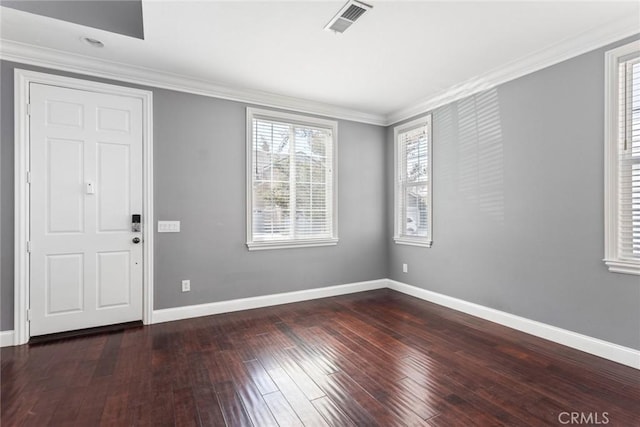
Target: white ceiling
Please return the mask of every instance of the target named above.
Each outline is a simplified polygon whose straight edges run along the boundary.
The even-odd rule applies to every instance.
[[[343,34],[334,34],[322,29],[345,2],[309,1],[161,1],[143,0],[145,40],[141,40],[7,8],[0,8],[1,39],[163,71],[210,82],[240,90],[265,92],[307,100],[380,116],[388,116],[397,111],[435,96],[452,87],[558,45],[618,21],[636,20],[640,33],[640,1],[615,2],[501,1],[497,2],[475,1],[369,1],[374,7]],[[91,48],[79,40],[83,36],[98,38],[106,44],[102,49]]]

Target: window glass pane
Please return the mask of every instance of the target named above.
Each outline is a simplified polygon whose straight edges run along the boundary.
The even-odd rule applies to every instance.
[[[426,237],[428,230],[428,189],[426,185],[422,186],[413,186],[406,189],[405,196],[406,215],[405,226],[405,233],[409,236],[415,236]]]
[[[395,232],[394,236],[397,242],[431,246],[431,215],[430,178],[431,174],[430,155],[431,145],[430,136],[431,116],[426,117],[404,125],[395,131],[396,139],[396,181]],[[411,239],[403,242],[403,237]]]
[[[254,182],[253,212],[254,220],[253,225],[254,233],[261,234],[279,234],[284,233],[287,223],[289,204],[289,184],[281,182]]]
[[[324,184],[316,184],[314,183],[311,188],[312,188],[311,197],[312,205],[315,210],[325,210],[327,206],[326,203],[327,202],[326,185]]]
[[[327,169],[324,159],[314,159],[311,165],[311,179],[313,183],[323,183],[326,181]]]
[[[619,211],[617,215],[618,225],[618,246],[619,258],[640,260],[640,61],[636,58],[620,64],[619,69],[619,78],[620,86],[618,95],[620,104],[619,131],[620,142],[619,146],[618,173],[618,207]]]
[[[632,199],[631,204],[632,238],[632,252],[634,257],[640,257],[640,161],[632,165],[632,174],[631,195]]]
[[[296,189],[296,210],[306,210],[311,209],[311,184],[297,184]]]
[[[296,165],[295,163],[296,171],[296,182],[301,183],[309,183],[311,178],[311,160],[310,158],[298,155],[296,158]]]
[[[632,157],[640,159],[640,62],[634,62],[629,69],[631,75],[630,90],[629,90],[631,98],[630,103],[630,134],[629,143]]]
[[[260,118],[251,120],[253,128],[251,151],[251,183],[253,190],[251,211],[252,215],[251,233],[253,241],[270,241],[323,238],[333,238],[331,194],[333,186],[331,168],[333,145],[332,130],[316,127]]]
[[[406,159],[405,176],[408,181],[423,181],[427,179],[428,175],[428,143],[426,130],[423,126],[419,128],[409,131],[404,134],[405,153]]]

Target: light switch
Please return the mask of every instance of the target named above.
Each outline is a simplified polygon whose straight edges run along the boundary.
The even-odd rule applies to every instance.
[[[166,232],[180,232],[180,221],[158,221],[158,231],[159,233]]]

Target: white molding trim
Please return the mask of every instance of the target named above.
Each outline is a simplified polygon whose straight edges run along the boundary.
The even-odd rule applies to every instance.
[[[625,38],[640,33],[637,16],[629,15],[622,18],[604,24],[575,36],[561,40],[553,45],[527,55],[496,68],[486,73],[476,76],[442,91],[419,102],[386,115],[386,124],[391,125],[407,119],[433,110],[439,107],[537,71]]]
[[[604,105],[605,116],[604,121],[604,237],[604,261],[610,272],[640,275],[640,260],[626,259],[620,256],[619,231],[619,196],[620,188],[619,184],[620,148],[619,134],[620,116],[619,98],[620,84],[618,72],[621,60],[626,60],[628,56],[640,53],[640,40],[637,40],[605,52]]]
[[[433,242],[432,237],[433,221],[432,217],[433,207],[433,137],[432,114],[427,114],[408,122],[394,127],[394,138],[393,142],[394,152],[393,162],[394,178],[394,243],[399,244],[430,248]],[[405,234],[405,223],[407,214],[402,205],[407,202],[402,202],[405,190],[402,181],[406,176],[406,167],[407,160],[405,155],[401,154],[405,151],[399,141],[399,135],[406,132],[413,130],[420,127],[425,127],[427,134],[428,170],[427,185],[428,189],[427,224],[427,236],[413,236]]]
[[[143,107],[143,219],[142,238],[144,242],[143,257],[144,268],[143,279],[143,323],[150,324],[152,320],[153,288],[153,176],[153,107],[152,92],[144,90],[130,88],[25,70],[16,68],[14,72],[15,168],[14,172],[15,182],[15,223],[14,306],[14,345],[27,343],[30,337],[27,316],[29,305],[29,257],[27,253],[27,242],[29,238],[29,187],[27,183],[27,172],[29,168],[29,122],[27,111],[30,83],[37,83],[136,98],[141,100]]]
[[[246,245],[249,251],[271,250],[282,249],[289,249],[313,247],[334,246],[338,245],[339,239],[335,238],[329,239],[322,239],[303,241],[305,240],[299,240],[287,242],[288,241],[261,241],[247,242]]]
[[[15,345],[14,331],[13,330],[10,330],[6,331],[0,331],[0,347],[4,347],[13,346]]]
[[[386,288],[499,324],[541,338],[640,370],[640,351],[519,316],[393,280],[389,279],[374,280],[275,294],[195,305],[156,310],[152,312],[151,323],[155,324],[212,315],[234,312],[335,296]],[[22,344],[14,338],[14,331],[1,331],[0,336],[0,347]]]
[[[640,351],[557,327],[470,302],[459,299],[389,279],[387,282],[390,289],[461,312],[487,320],[532,335],[622,364],[640,370]]]
[[[387,124],[385,115],[368,113],[333,105],[281,95],[253,90],[228,87],[222,84],[182,75],[100,59],[8,40],[0,38],[0,59],[113,80],[211,97],[323,116],[383,126]]]
[[[239,311],[272,306],[354,293],[379,289],[387,287],[387,279],[374,280],[312,289],[231,300],[197,305],[155,310],[153,314],[153,324],[158,323]]]
[[[326,246],[336,246],[339,240],[338,235],[338,152],[339,137],[337,121],[277,111],[247,107],[246,112],[246,235],[246,245],[249,251],[277,249],[284,249]],[[253,123],[255,119],[263,119],[268,121],[279,120],[285,123],[331,130],[331,169],[329,174],[331,178],[331,192],[330,197],[326,197],[327,210],[331,212],[331,235],[319,237],[307,236],[303,238],[297,238],[277,240],[255,240],[253,234],[253,209],[254,186],[253,164],[254,160],[253,139],[254,135]],[[290,144],[291,149],[296,148]],[[291,184],[294,189],[295,185]]]
[[[548,48],[542,49],[448,88],[417,103],[385,115],[369,113],[319,102],[259,91],[229,87],[224,84],[132,65],[99,59],[0,38],[0,59],[124,82],[212,97],[311,114],[383,126],[389,126],[455,101],[539,70],[638,33],[636,16],[629,15],[624,17],[562,40]]]

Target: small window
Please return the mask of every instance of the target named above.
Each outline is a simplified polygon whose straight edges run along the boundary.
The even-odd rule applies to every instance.
[[[640,42],[637,41],[606,53],[606,105],[605,136],[606,140],[605,165],[605,261],[610,271],[640,275]]]
[[[431,115],[424,117],[394,128],[395,148],[395,228],[394,239],[396,243],[430,247],[432,243],[432,163],[431,132]]]
[[[335,170],[336,158],[337,122],[292,114],[247,108],[247,138],[248,198],[247,245],[250,250],[333,245],[337,243],[336,193],[336,175]]]

